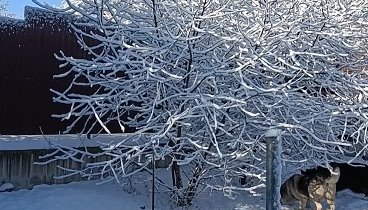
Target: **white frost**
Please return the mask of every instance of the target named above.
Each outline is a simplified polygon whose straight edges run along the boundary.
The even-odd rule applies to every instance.
[[[265,137],[277,137],[281,134],[281,130],[279,129],[271,129],[269,130],[265,133]]]
[[[49,149],[53,147],[53,145],[61,145],[71,147],[97,147],[103,144],[116,144],[122,140],[130,137],[132,135],[126,134],[120,134],[104,135],[102,134],[96,137],[90,138],[92,139],[87,139],[86,135],[74,135],[71,134],[67,135],[44,135],[46,136],[38,135],[0,135],[0,151],[11,150],[22,150],[45,149]]]

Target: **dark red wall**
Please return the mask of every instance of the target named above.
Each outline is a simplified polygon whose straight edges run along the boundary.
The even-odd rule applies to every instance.
[[[69,108],[57,103],[53,103],[51,89],[63,90],[68,84],[67,80],[53,79],[53,75],[63,72],[58,67],[60,63],[54,56],[54,53],[59,53],[61,49],[66,55],[80,58],[86,56],[77,43],[74,35],[71,31],[68,24],[68,17],[55,14],[38,9],[30,8],[26,8],[25,15],[25,20],[21,21],[17,20],[4,18],[0,19],[0,134],[40,134],[40,126],[45,134],[56,134],[60,131],[64,131],[66,127],[70,122],[61,122],[60,119],[52,118],[51,115],[65,112]],[[74,131],[78,132],[78,128]]]

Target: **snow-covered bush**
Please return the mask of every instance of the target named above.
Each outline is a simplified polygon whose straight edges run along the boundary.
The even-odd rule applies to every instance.
[[[91,59],[73,58],[60,52],[57,58],[72,68],[55,77],[73,77],[70,87],[64,90],[53,90],[55,102],[69,104],[71,111],[56,116],[73,122],[86,119],[86,128],[80,132],[88,133],[94,124],[99,124],[105,133],[111,133],[109,125],[118,124],[122,134],[127,126],[137,129],[130,138],[103,148],[103,153],[111,156],[109,161],[90,164],[81,173],[88,174],[91,168],[100,168],[100,175],[111,174],[113,178],[129,176],[146,168],[150,162],[149,158],[144,162],[137,160],[154,152],[156,159],[171,156],[173,186],[181,204],[189,204],[201,186],[222,190],[227,196],[238,190],[252,191],[264,186],[265,158],[264,134],[268,129],[282,129],[283,161],[295,163],[299,168],[309,164],[325,164],[331,161],[359,161],[366,151],[367,109],[368,86],[365,67],[367,32],[367,1],[327,0],[258,1],[252,0],[199,0],[181,1],[159,0],[133,0],[129,1],[111,0],[84,0],[75,2],[65,0],[64,8],[52,10],[64,13],[74,13],[83,16],[88,22],[75,22],[73,26],[82,47],[92,55]],[[251,178],[247,185],[241,187],[232,180],[241,176]],[[85,42],[85,38],[93,39],[98,43],[92,46]],[[96,29],[92,32],[80,30],[86,25]],[[88,95],[74,91],[79,88],[89,90]],[[63,149],[67,158],[77,154],[74,150],[70,153]],[[125,170],[135,164],[134,170]]]

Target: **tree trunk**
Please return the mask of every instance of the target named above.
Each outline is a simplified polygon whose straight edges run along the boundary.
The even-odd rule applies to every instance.
[[[172,172],[173,186],[174,186],[178,189],[181,189],[183,186],[181,175],[180,167],[177,163],[177,161],[173,161],[172,167],[171,168]]]

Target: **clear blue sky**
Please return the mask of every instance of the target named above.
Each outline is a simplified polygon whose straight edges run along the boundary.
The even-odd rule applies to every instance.
[[[28,6],[32,6],[36,7],[38,6],[31,1],[33,0],[5,0],[5,2],[8,1],[8,12],[16,15],[16,18],[20,18],[23,19],[24,15],[24,7],[28,5]],[[60,6],[62,0],[39,0],[37,1],[43,3],[45,2],[53,6]]]

